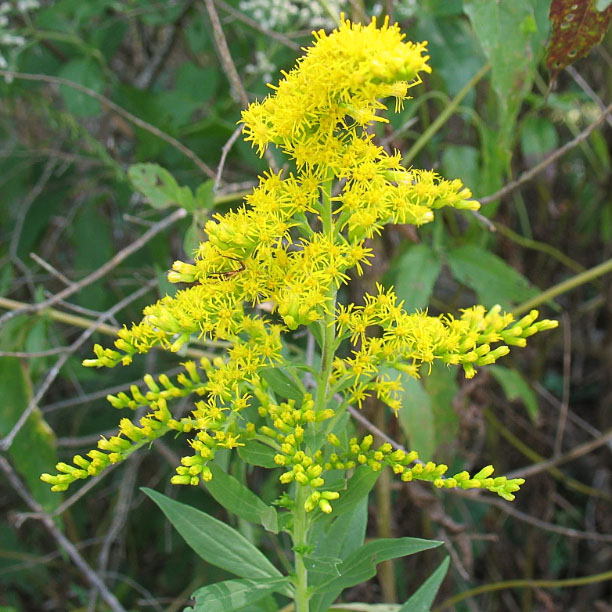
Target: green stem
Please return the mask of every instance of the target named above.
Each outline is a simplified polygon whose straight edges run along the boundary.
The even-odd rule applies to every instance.
[[[330,170],[327,176],[323,182],[321,190],[322,194],[321,209],[320,211],[323,233],[331,236],[333,229],[332,203],[331,198],[333,183],[333,174]]]
[[[585,270],[582,265],[567,256],[561,251],[546,243],[522,236],[503,224],[498,222],[493,222],[496,230],[500,233],[521,246],[544,253],[554,258],[561,263],[579,274]]]
[[[309,612],[308,572],[304,561],[304,557],[307,547],[308,518],[304,505],[308,495],[309,489],[296,483],[295,505],[293,513],[293,546],[295,554],[295,612]],[[317,412],[324,409],[327,401],[328,383],[332,368],[336,348],[335,311],[337,289],[330,286],[330,292],[327,298],[326,310],[322,323],[323,329],[321,370],[317,382],[315,408]],[[331,196],[333,175],[329,174],[322,186],[322,197],[320,213],[323,233],[333,238],[335,230],[333,216]]]
[[[322,323],[323,327],[323,340],[321,370],[318,385],[315,410],[319,411],[324,409],[327,399],[328,383],[332,368],[336,347],[335,313],[337,289],[332,287],[327,299],[326,310]],[[329,175],[323,184],[322,193],[322,205],[321,216],[323,233],[333,237],[335,229],[333,218],[331,197],[333,177]]]
[[[491,63],[487,62],[468,82],[451,102],[444,110],[423,133],[410,149],[404,157],[402,163],[408,167],[417,154],[437,131],[441,128],[455,111],[463,99],[476,84],[481,80],[491,67]]]
[[[612,259],[609,259],[604,262],[592,268],[574,276],[552,287],[533,298],[523,303],[513,310],[513,314],[518,315],[529,310],[562,294],[594,280],[603,275],[612,272]]]
[[[433,612],[439,612],[451,608],[456,604],[465,599],[478,595],[506,589],[529,588],[566,588],[574,586],[582,586],[612,580],[612,571],[608,571],[599,574],[570,579],[558,580],[526,580],[520,579],[494,583],[484,585],[465,591],[458,595],[449,598],[433,610]]]
[[[296,483],[296,490],[294,514],[293,535],[293,544],[295,555],[295,608],[296,612],[309,612],[308,574],[304,559],[307,543],[307,518],[304,506],[308,492],[307,488]]]

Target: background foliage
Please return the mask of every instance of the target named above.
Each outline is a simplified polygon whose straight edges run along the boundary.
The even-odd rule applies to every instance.
[[[247,0],[242,2],[61,0],[41,3],[26,1],[0,4],[0,186],[0,305],[8,313],[39,304],[9,319],[0,328],[0,436],[6,436],[29,405],[29,417],[11,444],[1,446],[0,605],[16,610],[105,609],[84,573],[64,554],[55,534],[62,532],[127,609],[181,610],[196,587],[231,576],[196,558],[138,486],[147,485],[231,523],[281,566],[288,555],[242,518],[225,515],[207,491],[170,487],[169,479],[181,448],[168,438],[87,486],[90,492],[67,503],[37,479],[39,474],[112,432],[118,416],[103,397],[138,383],[120,369],[96,372],[80,367],[95,340],[107,345],[114,328],[139,318],[142,307],[173,289],[163,277],[173,260],[188,257],[210,212],[234,205],[273,159],[260,159],[237,135],[235,123],[246,101],[266,94],[265,82],[293,64],[313,27],[331,27],[340,7],[356,20],[372,14],[390,14],[413,41],[428,40],[433,70],[416,98],[378,134],[388,147],[403,150],[407,165],[438,169],[445,177],[460,177],[485,204],[482,217],[443,211],[438,222],[418,232],[396,225],[373,243],[379,256],[365,277],[351,285],[353,302],[380,279],[394,286],[408,308],[453,311],[477,301],[521,312],[533,304],[562,321],[561,331],[539,337],[508,366],[493,366],[469,382],[440,366],[421,381],[408,380],[404,406],[397,420],[371,402],[362,415],[400,442],[459,470],[492,463],[500,474],[526,475],[527,481],[513,505],[485,496],[431,491],[427,486],[394,484],[382,477],[370,499],[370,535],[427,537],[445,541],[446,547],[379,568],[378,577],[348,592],[347,599],[375,602],[406,599],[450,552],[451,564],[436,609],[477,610],[610,611],[610,576],[575,585],[570,581],[608,571],[612,557],[610,430],[612,202],[609,125],[604,122],[580,139],[612,97],[612,40],[609,35],[577,64],[561,68],[580,54],[574,37],[551,85],[545,62],[550,3],[544,0],[406,0],[379,5]],[[277,473],[244,472],[243,463],[220,466],[246,481],[268,502],[278,497]],[[576,137],[576,143],[531,179],[500,195],[494,194]],[[141,360],[142,372],[171,372],[184,357],[156,352]],[[446,598],[480,586],[487,592],[453,603]],[[26,516],[34,501],[54,517]],[[522,584],[494,591],[501,581],[520,579]],[[215,346],[192,346],[189,350],[215,352]],[[227,154],[221,178],[215,175],[223,154]],[[555,295],[543,291],[565,282]],[[306,339],[295,336],[296,347],[305,347]]]

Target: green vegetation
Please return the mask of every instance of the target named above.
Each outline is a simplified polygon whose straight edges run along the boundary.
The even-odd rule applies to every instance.
[[[277,611],[303,610],[395,610],[593,610],[610,599],[610,432],[606,409],[612,400],[609,307],[612,231],[610,136],[610,34],[603,38],[612,13],[608,2],[574,5],[564,0],[423,0],[385,4],[408,41],[426,41],[431,75],[421,65],[392,78],[383,66],[357,99],[415,96],[384,113],[364,102],[325,107],[340,84],[332,79],[305,126],[289,127],[302,107],[283,91],[277,105],[254,105],[312,42],[311,28],[337,28],[341,9],[353,23],[385,22],[380,5],[330,2],[131,2],[62,0],[42,4],[30,1],[0,4],[0,258],[0,386],[5,403],[0,413],[1,522],[0,529],[0,607],[4,610],[185,610]],[[342,50],[394,63],[399,48],[346,41]],[[333,131],[360,153],[336,159],[317,146]],[[534,308],[561,326],[529,338],[528,345],[489,365],[549,323],[535,321]],[[307,92],[325,78],[326,58],[307,81]],[[407,90],[396,83],[421,71],[423,83]],[[390,205],[396,189],[412,203],[404,210]],[[366,161],[379,169],[365,180]]]

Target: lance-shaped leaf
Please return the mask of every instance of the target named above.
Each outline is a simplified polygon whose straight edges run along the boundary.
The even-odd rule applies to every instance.
[[[318,584],[311,601],[313,612],[324,612],[344,589],[365,581],[375,575],[377,564],[387,560],[409,555],[439,546],[442,542],[411,538],[398,538],[394,539],[381,539],[373,541],[367,543],[347,557],[337,568],[338,576],[331,576],[328,580]]]
[[[270,578],[281,578],[282,574],[274,567],[264,554],[233,528],[201,511],[176,501],[148,488],[142,488],[143,492],[155,502],[191,548],[203,559],[209,563],[242,577],[254,580]]]
[[[186,608],[183,612],[228,612],[241,609],[262,599],[272,592],[285,590],[290,587],[289,577],[252,580],[230,580],[203,587],[195,591],[192,596],[196,601],[193,608]]]

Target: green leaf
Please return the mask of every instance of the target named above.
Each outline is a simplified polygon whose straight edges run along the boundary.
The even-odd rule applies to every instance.
[[[177,21],[179,18],[183,9],[182,5],[175,5],[171,3],[157,3],[151,6],[149,2],[141,2],[141,7],[145,9],[140,17],[145,24],[152,25],[166,26]]]
[[[171,499],[151,489],[142,488],[143,492],[155,502],[191,548],[203,559],[209,563],[244,578],[256,579],[265,578],[279,578],[283,576],[259,550],[238,532],[224,523],[199,510]]]
[[[255,604],[246,606],[240,609],[240,612],[278,612],[279,608],[276,600],[271,593],[265,597],[260,600]]]
[[[201,227],[198,222],[194,219],[187,230],[183,240],[183,248],[188,257],[192,257],[200,242],[203,234]]]
[[[444,85],[442,90],[452,97],[456,96],[486,62],[483,52],[471,29],[469,22],[462,19],[445,19],[422,11],[419,7],[415,16],[418,21],[419,40],[429,40],[428,49],[431,58],[430,63],[434,75],[442,78]],[[473,90],[467,94],[463,104],[467,106],[473,106],[477,92]],[[446,6],[450,4],[448,0],[439,0],[442,5]],[[458,9],[463,12],[462,5]]]
[[[317,578],[324,579],[340,575],[338,567],[342,562],[344,560],[338,557],[324,556],[316,556],[305,556],[304,561],[308,570],[309,576],[309,584],[312,586],[316,586]]]
[[[177,285],[168,281],[167,276],[167,270],[162,268],[158,265],[154,263],[155,276],[157,280],[157,285],[160,296],[168,295],[173,297],[177,291]]]
[[[188,21],[187,26],[182,28],[190,50],[193,54],[200,55],[212,50],[211,33],[206,19],[201,15],[196,12]]]
[[[104,78],[98,63],[90,58],[78,58],[70,61],[63,66],[58,75],[60,77],[79,84],[93,90],[100,94],[104,88]],[[78,117],[84,117],[96,115],[100,113],[100,102],[91,96],[76,90],[74,88],[62,85],[60,91],[68,111]]]
[[[196,207],[199,209],[203,209],[208,210],[214,207],[215,194],[214,193],[214,180],[208,180],[198,186],[195,193]]]
[[[464,0],[464,10],[470,20],[483,49],[492,64],[492,85],[497,95],[499,110],[498,129],[498,139],[505,145],[510,143],[514,135],[514,125],[519,108],[526,94],[530,91],[538,61],[543,51],[543,45],[548,33],[548,21],[545,14],[547,10],[548,3],[541,0],[516,0],[501,2],[493,2],[489,0]]]
[[[35,408],[14,439],[8,452],[16,469],[25,480],[31,493],[40,504],[48,511],[55,509],[62,501],[60,495],[50,491],[49,485],[40,480],[41,473],[56,473],[54,467],[58,460],[55,448],[55,437],[39,409]],[[0,412],[0,437],[6,437],[26,409],[32,396],[32,391],[26,367],[17,357],[0,357],[0,397],[2,397],[2,408]]]
[[[277,396],[288,399],[302,400],[305,390],[299,386],[296,381],[287,374],[284,368],[277,367],[263,368],[260,372],[262,377],[268,384]]]
[[[589,141],[594,150],[596,159],[602,165],[604,173],[609,173],[611,165],[611,152],[607,141],[600,131],[593,131],[590,136]]]
[[[432,290],[441,268],[441,262],[437,254],[427,244],[420,244],[412,247],[403,254],[394,266],[394,280],[395,290],[399,300],[404,300],[404,307],[408,313],[420,308],[424,308],[428,305]]]
[[[332,566],[328,568],[327,575],[320,575],[309,582],[313,586],[330,576],[338,575],[337,566],[352,553],[363,545],[365,539],[368,514],[368,498],[364,496],[352,511],[334,519],[331,525],[327,525],[317,539],[313,558],[321,559],[322,558],[334,559],[337,561]]]
[[[537,423],[539,416],[539,409],[537,399],[535,394],[518,371],[494,364],[487,367],[487,369],[494,377],[501,386],[506,397],[510,400],[520,400],[524,403],[530,418],[533,423]]]
[[[426,9],[436,16],[443,16],[445,17],[459,15],[462,13],[462,0],[425,0]]]
[[[191,62],[187,61],[182,63],[178,69],[174,87],[182,94],[197,102],[198,106],[201,106],[214,95],[217,87],[220,73],[217,69],[212,67],[202,68],[197,66]]]
[[[366,612],[398,612],[400,607],[398,604],[370,604],[362,602],[356,602],[354,603],[342,603],[341,607],[333,606],[326,612],[341,612],[345,611]]]
[[[442,448],[447,452],[448,447],[453,448],[458,432],[458,416],[453,404],[454,399],[459,389],[457,382],[457,369],[437,360],[432,366],[430,371],[422,376],[421,380],[429,398],[434,425],[435,434],[434,438],[434,450]],[[445,461],[449,462],[451,458],[446,454]]]
[[[184,208],[189,212],[194,212],[196,205],[195,200],[189,186],[180,187],[170,172],[155,163],[142,163],[129,166],[128,176],[135,189],[147,198],[152,207],[160,209],[175,206]]]
[[[245,443],[246,446],[238,447],[238,454],[247,464],[268,468],[279,468],[278,464],[275,463],[274,458],[276,451],[268,446],[255,440],[250,440]]]
[[[459,178],[465,185],[471,189],[480,184],[479,177],[479,151],[475,147],[463,145],[454,145],[450,144],[445,146],[442,155],[442,175],[451,178]]]
[[[478,195],[496,192],[504,182],[504,178],[509,162],[512,150],[506,145],[500,141],[497,129],[493,126],[483,125],[480,131],[482,142],[481,150],[482,166],[480,173],[478,191]],[[500,201],[496,200],[482,209],[482,214],[489,218],[494,216]]]
[[[558,135],[554,125],[550,120],[542,117],[529,116],[523,122],[521,129],[521,149],[523,156],[532,156],[543,157],[548,153],[558,147]]]
[[[401,538],[379,539],[367,543],[350,555],[339,568],[341,575],[338,580],[346,588],[365,581],[376,574],[376,565],[384,561],[402,557],[440,546],[444,542],[414,538]],[[322,585],[318,588],[326,588],[326,585]]]
[[[433,573],[403,605],[398,612],[429,612],[436,595],[443,580],[447,572],[450,560],[447,556]]]
[[[113,231],[107,215],[101,212],[102,207],[100,201],[90,200],[83,206],[75,216],[70,226],[70,241],[74,246],[74,256],[82,272],[97,269],[110,259],[115,253],[113,242]],[[113,295],[103,283],[94,283],[85,287],[77,294],[76,299],[82,307],[90,307],[94,304],[96,308],[105,309],[113,304]]]
[[[340,498],[333,502],[333,516],[338,516],[353,511],[358,504],[370,493],[381,472],[375,472],[367,466],[359,466],[348,481],[346,490],[340,492]]]
[[[381,539],[369,542],[350,555],[338,568],[340,576],[327,580],[316,587],[312,602],[312,608],[314,612],[320,612],[325,611],[343,590],[367,580],[376,575],[376,565],[387,560],[405,556],[440,546],[442,542],[433,541],[414,538],[395,538],[393,539]]]
[[[531,286],[527,279],[497,256],[476,245],[466,245],[449,251],[447,259],[448,264],[455,278],[475,291],[481,304],[488,308],[498,303],[506,310],[510,310],[514,304],[520,303],[538,295],[539,291]]]
[[[5,296],[12,284],[14,276],[14,269],[12,264],[8,261],[4,263],[1,273],[0,271],[0,296]]]
[[[423,387],[420,381],[406,374],[401,373],[401,383],[403,387],[401,394],[401,401],[402,405],[398,413],[399,422],[403,432],[409,442],[410,449],[415,450],[423,457],[432,457],[436,447],[434,418],[432,409],[431,400],[427,392]]]
[[[212,462],[208,464],[213,476],[212,480],[206,483],[206,487],[216,501],[227,510],[250,522],[263,525],[269,532],[278,533],[277,514],[275,508],[268,506],[254,493],[235,478],[224,471],[217,465]]]
[[[241,609],[262,599],[271,593],[285,590],[291,585],[288,577],[255,580],[228,580],[198,589],[190,596],[196,600],[194,608],[186,608],[184,612],[229,612]]]

